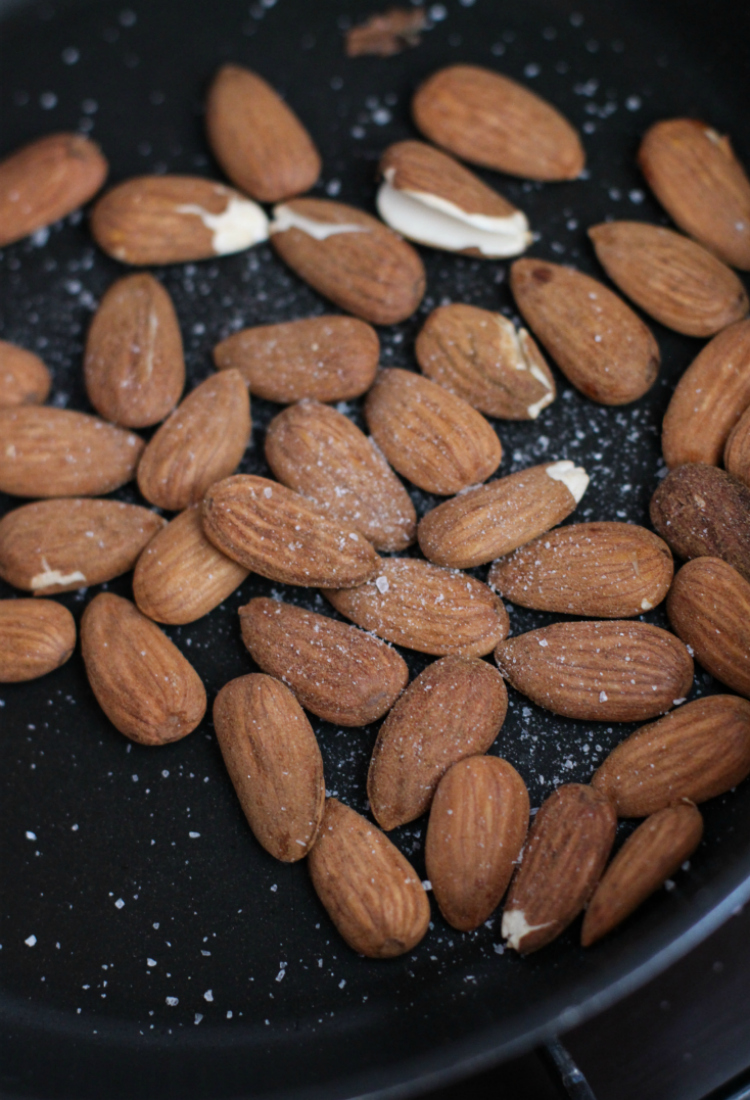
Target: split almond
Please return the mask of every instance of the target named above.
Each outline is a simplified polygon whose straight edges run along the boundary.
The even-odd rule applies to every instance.
[[[65,663],[73,653],[76,639],[75,621],[67,608],[53,600],[1,599],[0,604],[0,683],[28,681],[47,674]]]
[[[750,405],[742,415],[730,434],[724,452],[724,464],[728,473],[733,477],[747,486],[750,486]]]
[[[33,353],[6,341],[0,339],[0,408],[29,404],[42,404],[48,396],[51,386],[51,375],[41,359]]]

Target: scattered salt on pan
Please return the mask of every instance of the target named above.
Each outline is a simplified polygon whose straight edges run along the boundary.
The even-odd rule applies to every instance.
[[[23,941],[27,946],[32,947],[36,945],[37,941],[37,937],[32,934]]]
[[[173,1007],[179,1004],[179,1000],[177,997],[171,996],[167,996],[165,999],[167,1005]]]
[[[208,1002],[213,1002],[214,998],[212,990],[209,989],[204,992],[204,999]]]

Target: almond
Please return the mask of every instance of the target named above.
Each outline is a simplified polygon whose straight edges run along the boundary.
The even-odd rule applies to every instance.
[[[644,136],[638,155],[638,163],[656,197],[680,228],[707,247],[726,263],[744,270],[750,270],[750,182],[732,149],[728,137],[722,136],[706,123],[693,119],[669,119],[654,124]]]
[[[426,513],[418,527],[419,544],[426,557],[437,564],[460,568],[471,568],[508,553],[559,523],[576,508],[590,482],[585,470],[568,460],[529,468],[466,491]]]
[[[253,475],[238,475],[223,480],[212,486],[204,498],[202,509],[204,533],[217,548],[246,568],[275,581],[306,586],[346,587],[364,582],[378,570],[380,560],[370,543],[350,525],[339,523],[327,517],[297,493],[275,482]]]
[[[18,406],[0,411],[0,492],[23,497],[48,497],[102,495],[113,491],[133,478],[144,447],[142,438],[86,414],[52,407]]]
[[[599,881],[614,840],[617,821],[613,806],[603,794],[591,787],[579,784],[568,784],[560,787],[546,799],[536,815],[524,850],[521,865],[514,876],[503,912],[502,933],[508,946],[523,954],[535,951],[556,939],[584,908]]]
[[[325,405],[310,401],[304,401],[285,410],[272,420],[267,429],[265,447],[266,458],[275,478],[307,498],[331,519],[354,526],[379,550],[388,551],[402,550],[415,540],[416,512],[408,494],[375,445],[343,414]]]
[[[112,500],[68,499],[33,502],[9,512],[0,520],[0,576],[13,586],[41,595],[73,590],[106,582],[133,568],[143,548],[166,522],[147,508]]]
[[[390,463],[399,473],[421,489],[440,495],[450,495],[486,479],[499,465],[502,455],[501,443],[491,425],[467,403],[435,383],[411,371],[392,368],[380,371],[367,397],[365,415],[372,437]]]
[[[105,419],[132,428],[151,426],[163,420],[177,404],[185,384],[185,368],[181,336],[176,314],[169,294],[151,274],[139,273],[120,279],[107,290],[93,319],[87,338],[84,363],[84,376],[87,394],[92,405]]]
[[[730,790],[750,775],[750,702],[735,696],[717,695],[687,703],[658,721],[639,729],[615,748],[598,768],[591,783],[611,799],[620,817],[639,817],[649,815],[681,799],[701,802]]]
[[[0,604],[0,683],[26,681],[40,677],[64,664],[73,653],[76,639],[75,621],[68,609],[53,600],[1,599]]]
[[[42,404],[48,396],[51,386],[51,377],[49,371],[40,358],[33,353],[6,341],[0,339],[0,408],[28,404]]]
[[[491,916],[506,890],[526,837],[529,823],[529,797],[523,779],[507,761],[491,756],[472,756],[453,765],[441,779],[432,802],[427,832],[425,853],[427,874],[442,914],[452,926],[462,931],[472,931]]]
[[[242,458],[250,438],[251,427],[249,394],[240,373],[234,369],[209,377],[189,393],[151,439],[143,455],[138,470],[138,486],[144,497],[156,506],[173,511],[180,511],[201,500],[208,488],[234,471]]]
[[[511,288],[523,317],[570,382],[590,399],[606,405],[618,405],[632,402],[648,391],[656,380],[660,362],[659,348],[651,332],[625,302],[598,281],[572,268],[535,259],[522,259],[514,262],[511,268]]]
[[[313,846],[323,816],[325,789],[322,757],[310,723],[291,692],[277,680],[262,674],[251,674],[229,681],[217,695],[213,709],[214,727],[226,766],[248,822],[257,840],[274,857],[285,862],[295,862],[303,858]]]
[[[724,464],[728,473],[733,477],[750,487],[750,405],[742,415],[730,434],[724,452]]]
[[[220,604],[245,580],[249,571],[223,554],[207,539],[203,531],[199,506],[193,506],[177,516],[149,542],[138,559],[133,578],[133,593],[136,604],[143,613],[157,622],[169,624],[184,624],[203,617]]]
[[[420,817],[428,808],[441,777],[458,760],[487,751],[499,733],[507,712],[507,692],[502,677],[491,665],[475,657],[447,656],[428,666],[409,686],[394,706],[381,727],[373,752],[368,773],[367,788],[371,811],[381,828],[387,831]]]
[[[206,693],[200,678],[179,650],[160,629],[128,600],[109,593],[99,593],[88,606],[81,621],[81,647],[89,683],[102,709],[116,728],[127,737],[144,745],[161,745],[180,739],[197,727],[206,711]]]
[[[699,337],[711,336],[747,315],[750,305],[744,286],[732,270],[711,253],[695,242],[669,229],[641,222],[604,222],[587,230],[599,260],[609,276],[623,293],[659,322],[678,332]]]
[[[600,618],[622,618],[639,615],[656,607],[666,596],[673,577],[673,562],[671,552],[664,541],[645,528],[629,523],[596,522],[568,525],[538,538],[493,564],[487,581],[500,595],[518,605],[538,610]]]
[[[481,67],[470,65],[451,65],[436,72],[419,87],[412,102],[412,112],[417,128],[430,140],[471,163],[525,178],[540,180],[564,180],[577,178],[584,168],[585,156],[578,134],[568,121],[550,104],[508,77]]]
[[[500,314],[468,305],[458,303],[439,307],[430,314],[416,340],[416,357],[423,373],[488,416],[517,420],[536,419],[541,411],[555,400],[556,392],[554,379],[533,338],[522,328],[517,331],[512,322]]]
[[[557,714],[590,721],[638,721],[664,713],[689,693],[693,679],[693,663],[684,645],[670,633],[647,623],[615,620],[600,622],[560,622],[498,643],[495,654],[500,671],[513,686],[537,704]]]
[[[403,954],[413,948],[426,934],[430,917],[429,901],[416,871],[386,836],[357,813],[334,798],[328,798],[319,834],[309,857],[309,868],[314,888],[341,935],[353,950],[372,958],[387,958]]]
[[[271,241],[279,256],[303,279],[322,295],[346,311],[375,324],[388,325],[404,320],[416,310],[424,294],[426,277],[422,261],[412,247],[374,217],[356,208],[327,200],[306,198],[294,200],[274,208],[274,219],[270,227]]]
[[[375,637],[352,626],[277,600],[258,597],[239,609],[239,614],[243,640],[251,656],[263,671],[283,681],[292,691],[302,706],[323,719],[341,726],[364,726],[376,720],[389,710],[408,682],[408,666],[396,651]]]
[[[239,189],[262,202],[277,202],[312,189],[322,169],[320,157],[309,135],[293,111],[267,82],[256,73],[235,64],[225,64],[219,70],[210,88],[206,105],[206,125],[209,144],[217,160],[228,176]]]
[[[345,51],[347,57],[370,55],[381,57],[388,57],[398,53],[408,47],[413,47],[419,44],[421,40],[419,32],[429,28],[428,18],[424,8],[420,7],[412,10],[401,8],[392,8],[382,13],[373,14],[362,23],[348,29],[345,34]]]

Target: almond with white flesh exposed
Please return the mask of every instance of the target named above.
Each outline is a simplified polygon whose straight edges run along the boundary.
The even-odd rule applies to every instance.
[[[206,692],[195,670],[170,639],[128,600],[110,593],[99,593],[88,605],[82,619],[80,631],[82,653],[90,685],[103,711],[118,730],[133,741],[152,746],[165,744],[183,738],[198,726],[206,710]]]
[[[138,273],[119,280],[107,290],[93,319],[87,338],[84,365],[84,376],[87,394],[93,406],[104,418],[127,427],[139,428],[153,425],[164,419],[177,404],[185,383],[185,368],[181,335],[176,314],[169,294],[154,277],[146,273]]]
[[[438,783],[449,767],[461,759],[486,752],[500,732],[507,710],[507,691],[502,677],[490,664],[477,658],[446,656],[428,666],[409,686],[391,710],[380,729],[369,766],[367,789],[371,811],[381,828],[387,831],[417,818],[428,809]]]
[[[500,595],[518,605],[544,611],[598,618],[623,618],[640,615],[656,607],[666,596],[673,577],[673,560],[668,545],[652,532],[635,524],[612,522],[596,522],[567,525],[540,537],[493,564],[487,581]]]
[[[336,315],[326,315],[244,329],[219,343],[213,350],[214,361],[219,370],[236,368],[241,372],[252,394],[277,403],[288,404],[307,398],[325,402],[338,402],[360,396],[367,391],[374,380],[378,365],[380,346],[376,332],[370,325],[356,318]]]
[[[276,202],[307,191],[316,183],[321,167],[320,157],[309,135],[296,115],[272,87],[256,73],[236,64],[225,64],[219,70],[210,88],[206,105],[206,124],[209,143],[217,160],[228,176],[239,189],[261,202]]]
[[[666,630],[645,623],[626,620],[561,622],[499,642],[495,654],[499,669],[512,686],[540,706],[564,716],[591,721],[637,721],[663,714],[689,694],[693,680],[693,662],[684,644]]]
[[[581,941],[583,946],[590,946],[618,925],[680,868],[696,849],[703,835],[703,819],[696,807],[690,802],[682,802],[662,809],[650,816],[630,835],[607,868],[596,889],[587,909],[582,926]]]
[[[403,954],[413,948],[425,936],[430,918],[429,900],[416,871],[386,835],[360,815],[333,797],[326,800],[324,815],[317,840],[309,856],[308,865],[315,890],[341,935],[353,950],[371,958],[388,958]]]
[[[189,393],[154,435],[146,448],[138,468],[138,486],[144,497],[154,505],[172,511],[180,511],[200,501],[211,485],[231,474],[241,461],[250,438],[251,426],[249,393],[239,371],[231,370],[210,376]]]
[[[107,582],[133,568],[142,550],[158,531],[164,527],[166,521],[147,508],[112,500],[68,499],[35,502],[8,512],[0,521],[0,577],[16,587],[41,595],[73,590]]]
[[[202,260],[243,251],[268,238],[268,219],[260,206],[237,191],[215,182],[197,176],[137,176],[120,184],[105,194],[96,204],[91,215],[91,231],[97,243],[108,255],[121,262],[138,266],[149,266]]]
[[[51,386],[51,376],[46,366],[38,356],[31,352],[6,341],[0,339],[0,408],[29,404],[41,404],[47,399]]]
[[[396,368],[380,369],[365,403],[365,415],[372,437],[393,468],[419,488],[438,495],[451,495],[483,481],[497,469],[502,457],[502,445],[492,426],[469,404],[436,383],[413,372]]]
[[[517,420],[536,419],[540,412],[555,400],[556,392],[554,379],[534,340],[524,328],[516,330],[512,322],[500,314],[469,305],[458,303],[439,307],[430,314],[416,340],[415,353],[422,372],[488,416]]]
[[[728,791],[744,780],[750,772],[750,702],[737,696],[715,695],[685,704],[658,721],[642,727],[617,746],[598,768],[591,782],[612,800],[620,817],[644,817],[683,799],[699,803]]]
[[[508,201],[447,154],[423,142],[403,141],[389,147],[380,160],[379,173],[382,180],[376,200],[379,215],[389,226],[409,239],[439,249],[488,258],[497,258],[518,255],[530,245],[532,238],[526,216]]]
[[[397,651],[372,635],[347,624],[278,600],[258,597],[239,609],[242,638],[252,658],[262,670],[282,681],[291,689],[302,706],[323,719],[341,726],[364,726],[376,720],[388,711],[408,683],[408,667]]]
[[[565,460],[529,468],[466,491],[426,513],[420,522],[418,530],[419,544],[426,557],[435,564],[459,568],[472,568],[508,553],[558,524],[575,510],[590,481],[584,469]]]
[[[195,505],[177,516],[149,542],[138,559],[133,578],[133,591],[135,602],[141,611],[156,622],[168,624],[182,624],[195,621],[212,611],[245,580],[249,571],[219,551],[206,537],[203,531],[199,504]]]
[[[468,162],[524,178],[547,181],[576,179],[584,169],[585,155],[577,131],[552,105],[509,77],[478,66],[460,64],[449,66],[436,72],[419,87],[412,102],[412,114],[418,129],[430,140]]]
[[[205,496],[202,507],[203,529],[210,541],[221,551],[248,569],[272,580],[304,586],[348,587],[359,584],[375,575],[381,562],[372,545],[350,524],[343,524],[329,518],[299,494],[276,482],[253,475],[235,475],[212,486]]]
[[[214,727],[226,766],[245,815],[257,840],[274,857],[285,862],[295,862],[307,855],[315,841],[324,811],[325,789],[322,758],[312,727],[291,691],[276,679],[262,674],[250,674],[230,681],[218,693],[213,706]]]
[[[0,604],[0,683],[19,682],[35,679],[52,671],[66,662],[73,653],[76,639],[75,621],[67,608],[53,600],[1,599]]]
[[[599,260],[609,276],[622,292],[656,320],[677,332],[699,337],[711,336],[746,316],[750,304],[743,284],[731,269],[710,252],[695,242],[670,229],[641,222],[618,221],[599,224],[587,230]]]
[[[659,348],[650,330],[626,303],[600,282],[572,268],[536,259],[522,259],[514,262],[511,268],[511,288],[521,313],[533,332],[572,384],[590,399],[606,405],[627,404],[644,395],[656,381],[660,363]]]
[[[745,411],[733,429],[727,441],[724,453],[724,464],[728,473],[733,477],[747,486],[750,486],[750,405]]]
[[[380,221],[360,209],[328,200],[304,198],[276,206],[270,230],[272,244],[281,258],[303,279],[322,295],[346,311],[374,324],[386,325],[405,320],[416,310],[424,294],[426,278],[422,261],[414,249]]]
[[[588,785],[570,784],[560,787],[545,800],[535,817],[523,851],[522,862],[512,881],[502,918],[502,934],[508,946],[522,954],[527,954],[537,950],[556,939],[584,908],[596,887],[614,842],[617,820],[613,805],[603,794]]]
[[[658,200],[681,229],[707,247],[726,263],[743,270],[750,270],[750,181],[732,149],[729,138],[721,135],[709,125],[699,120],[683,118],[660,121],[648,130],[639,148],[638,163],[650,187]]]
[[[436,900],[445,919],[454,927],[462,931],[472,931],[491,916],[505,892],[527,835],[530,807],[528,792],[521,776],[507,761],[493,756],[472,756],[453,765],[441,779],[432,801],[425,845],[426,869]]]
[[[22,497],[92,496],[110,493],[132,479],[144,448],[141,437],[86,414],[65,409],[27,405],[0,410],[0,492]]]

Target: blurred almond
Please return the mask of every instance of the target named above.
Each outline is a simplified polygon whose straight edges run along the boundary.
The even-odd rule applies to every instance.
[[[724,464],[728,473],[733,477],[747,486],[750,486],[750,405],[742,415],[729,435],[724,452]]]
[[[53,600],[1,599],[0,604],[0,683],[28,681],[42,676],[64,664],[73,653],[76,639],[76,627],[71,613],[61,604]]]
[[[0,408],[28,404],[42,404],[48,396],[51,386],[51,375],[41,359],[33,353],[6,341],[0,339]]]

